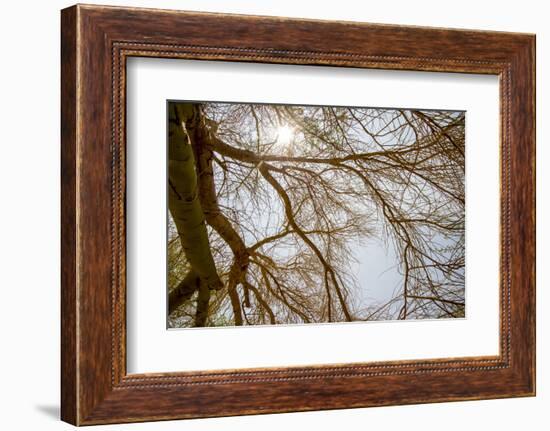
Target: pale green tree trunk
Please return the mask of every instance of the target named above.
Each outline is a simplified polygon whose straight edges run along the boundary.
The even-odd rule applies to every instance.
[[[185,122],[188,115],[192,115],[192,111],[187,110],[185,105],[169,104],[169,161],[168,166],[169,188],[169,210],[176,226],[183,250],[191,268],[189,272],[184,279],[171,293],[169,297],[169,312],[174,311],[177,307],[190,298],[196,290],[203,291],[200,295],[201,308],[205,311],[204,302],[207,308],[209,295],[203,293],[212,289],[219,289],[223,286],[216,269],[209,242],[204,213],[199,198],[196,169],[193,151],[189,138],[185,129]],[[206,320],[205,313],[198,310],[197,316],[203,324]]]

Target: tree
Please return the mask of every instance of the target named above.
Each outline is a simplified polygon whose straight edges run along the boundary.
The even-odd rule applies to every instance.
[[[171,103],[169,107],[169,320],[171,327],[352,321],[363,320],[459,317],[464,315],[464,112],[332,107],[205,103]],[[352,242],[375,236],[381,238],[398,253],[402,284],[389,302],[362,304],[354,293],[361,286],[351,270],[355,250]]]

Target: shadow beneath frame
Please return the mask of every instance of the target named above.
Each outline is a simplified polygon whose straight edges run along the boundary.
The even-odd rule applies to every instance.
[[[59,420],[60,418],[60,407],[57,405],[36,405],[34,408],[45,416],[49,417],[51,419]]]

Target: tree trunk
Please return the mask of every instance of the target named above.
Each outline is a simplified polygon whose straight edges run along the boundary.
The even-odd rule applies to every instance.
[[[173,299],[180,304],[190,298],[194,291],[204,284],[207,289],[221,289],[223,285],[217,273],[209,242],[204,215],[199,198],[194,156],[185,127],[186,116],[190,113],[182,106],[171,104],[169,108],[169,164],[168,168],[169,186],[169,210],[175,223],[184,253],[191,267],[190,272],[176,289],[169,299]],[[197,275],[201,282],[196,283]],[[173,307],[171,303],[169,308],[173,311]]]
[[[191,269],[187,274],[184,279],[180,282],[176,288],[171,291],[169,295],[168,305],[169,315],[176,310],[184,303],[190,299],[195,291],[199,288],[200,279],[196,272]]]
[[[199,197],[206,221],[230,247],[234,255],[234,261],[231,268],[227,287],[234,315],[235,325],[239,326],[243,324],[241,302],[237,288],[238,284],[243,285],[243,290],[248,290],[243,284],[249,264],[250,255],[242,238],[221,210],[218,204],[212,163],[213,155],[214,136],[207,126],[205,118],[200,108],[194,104],[178,104],[178,109],[192,112],[187,117],[186,127],[196,160],[196,167],[198,174],[198,191]]]

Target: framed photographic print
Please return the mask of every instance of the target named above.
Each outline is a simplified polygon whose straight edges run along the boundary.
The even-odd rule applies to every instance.
[[[80,425],[526,396],[535,394],[535,80],[534,35],[81,5],[62,10],[62,420]]]

